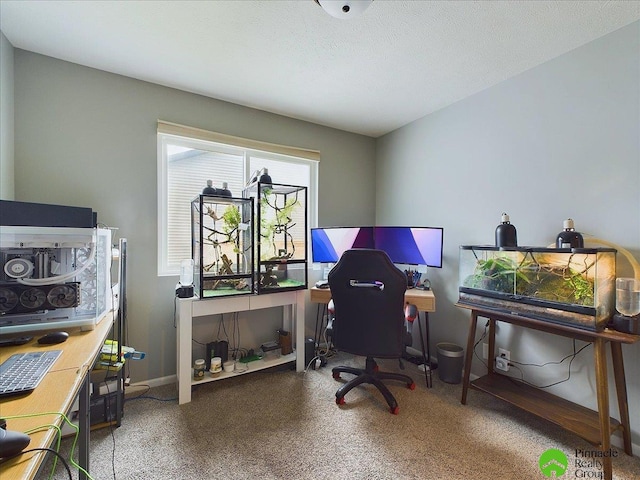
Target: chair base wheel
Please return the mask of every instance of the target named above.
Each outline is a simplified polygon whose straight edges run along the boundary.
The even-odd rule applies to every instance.
[[[340,366],[332,368],[332,375],[334,379],[339,380],[341,373],[347,373],[356,377],[343,384],[336,392],[336,405],[345,405],[344,396],[354,388],[362,384],[370,384],[376,387],[383,396],[388,406],[391,413],[397,415],[399,411],[398,403],[388,388],[382,381],[389,380],[401,381],[409,390],[416,390],[416,384],[410,376],[400,373],[382,372],[378,369],[378,365],[372,357],[366,357],[366,366],[364,369],[347,366]]]

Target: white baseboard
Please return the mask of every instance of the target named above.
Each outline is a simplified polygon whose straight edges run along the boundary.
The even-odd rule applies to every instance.
[[[149,387],[153,388],[176,383],[177,379],[176,375],[172,375],[168,376],[152,379],[143,382],[139,382],[130,384],[127,388],[142,387]]]

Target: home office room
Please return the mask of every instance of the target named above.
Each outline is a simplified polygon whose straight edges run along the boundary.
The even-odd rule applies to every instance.
[[[0,349],[1,383],[25,361],[48,359],[36,384],[0,394],[0,478],[7,479],[321,478],[331,476],[354,479],[640,478],[640,49],[640,1],[114,1],[0,1]]]

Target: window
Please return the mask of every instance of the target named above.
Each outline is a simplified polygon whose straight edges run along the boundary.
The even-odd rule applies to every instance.
[[[313,151],[253,141],[159,121],[158,126],[158,275],[179,275],[180,261],[191,257],[191,226],[190,207],[191,203],[211,179],[215,188],[221,188],[224,181],[234,197],[241,197],[245,186],[257,170],[266,168],[275,183],[308,187],[308,217],[309,227],[317,225],[317,183],[319,153]]]

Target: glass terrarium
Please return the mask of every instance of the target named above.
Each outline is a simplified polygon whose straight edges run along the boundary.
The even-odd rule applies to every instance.
[[[252,293],[253,275],[253,251],[252,247],[253,233],[252,213],[253,209],[253,199],[214,196],[210,195],[200,195],[191,202],[192,246],[192,253],[194,265],[194,290],[201,298],[227,296]]]
[[[544,320],[594,331],[603,329],[615,311],[616,250],[605,248],[564,249],[527,247],[501,248],[489,246],[461,246],[459,264],[459,303],[492,309],[508,313],[512,312]]]
[[[256,224],[254,244],[255,258],[255,291],[260,294],[286,290],[307,289],[307,187],[270,183],[264,183],[257,181],[245,188],[244,196],[255,199],[254,203]]]

